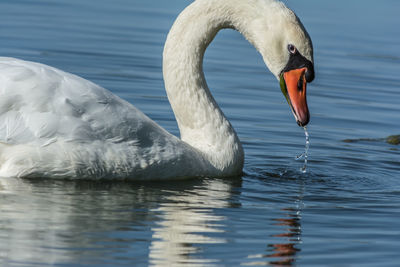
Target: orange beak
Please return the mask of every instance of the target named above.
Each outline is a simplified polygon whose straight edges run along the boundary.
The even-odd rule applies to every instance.
[[[303,127],[307,125],[310,119],[306,96],[306,87],[307,83],[306,81],[305,74],[308,68],[299,68],[301,69],[296,69],[285,72],[281,75],[281,82],[280,80],[281,89],[287,100],[297,121],[298,125]]]

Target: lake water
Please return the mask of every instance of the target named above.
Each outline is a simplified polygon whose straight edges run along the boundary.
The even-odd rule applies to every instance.
[[[210,87],[217,101],[236,129],[244,146],[246,157],[243,176],[229,179],[204,179],[152,183],[68,181],[0,179],[0,266],[137,266],[267,265],[400,266],[400,146],[386,143],[382,138],[400,133],[400,46],[399,21],[400,0],[366,0],[343,1],[289,0],[285,1],[301,18],[313,40],[315,51],[316,80],[308,86],[308,101],[311,114],[309,162],[306,174],[300,172],[303,162],[294,160],[304,149],[305,138],[303,130],[297,126],[275,78],[269,73],[257,52],[236,32],[229,30],[221,31],[206,52],[204,69]],[[45,63],[94,81],[132,103],[169,131],[178,135],[178,130],[163,87],[161,68],[162,49],[166,35],[176,16],[190,1],[135,0],[93,1],[63,0],[2,0],[0,4],[0,54]]]

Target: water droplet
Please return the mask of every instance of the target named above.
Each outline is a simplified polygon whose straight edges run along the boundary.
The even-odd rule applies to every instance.
[[[304,158],[304,163],[302,168],[300,168],[300,170],[302,173],[306,173],[307,169],[308,155],[309,145],[310,147],[309,135],[306,127],[303,127],[305,134],[306,139],[305,146],[305,151],[301,154],[295,157],[297,158],[294,159],[298,160],[302,158]]]

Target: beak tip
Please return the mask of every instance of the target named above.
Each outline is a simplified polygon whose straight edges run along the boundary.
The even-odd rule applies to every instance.
[[[308,123],[308,121],[304,122],[297,120],[297,122],[298,126],[303,127],[305,127]]]
[[[296,120],[297,124],[301,127],[305,127],[309,122],[310,121],[310,117],[308,113],[307,116],[306,116],[303,118],[296,118]]]

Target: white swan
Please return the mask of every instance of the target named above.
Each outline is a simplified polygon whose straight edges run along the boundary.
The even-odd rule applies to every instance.
[[[204,51],[220,29],[231,28],[238,30],[260,53],[269,69],[281,82],[281,87],[300,126],[308,124],[309,116],[306,100],[306,83],[314,78],[312,43],[302,24],[292,11],[280,2],[273,0],[196,0],[181,13],[171,29],[166,41],[163,57],[163,72],[166,90],[181,133],[181,139],[170,134],[129,103],[87,80],[45,65],[9,58],[0,58],[0,177],[18,177],[148,179],[180,178],[198,176],[211,176],[216,177],[237,175],[242,173],[244,155],[241,144],[234,130],[214,100],[207,86],[202,69]]]

